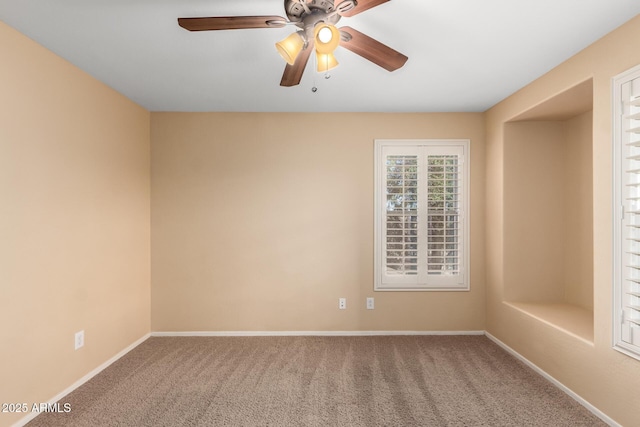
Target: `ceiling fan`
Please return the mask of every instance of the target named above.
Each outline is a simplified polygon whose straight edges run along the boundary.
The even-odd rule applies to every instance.
[[[288,19],[278,16],[235,16],[178,18],[178,25],[190,31],[201,31],[264,28],[278,28],[293,24],[300,29],[275,45],[277,50],[287,62],[280,85],[288,87],[298,85],[310,56],[314,48],[316,53],[317,72],[325,72],[339,64],[332,53],[339,45],[389,71],[393,71],[403,66],[408,59],[406,56],[374,39],[347,26],[338,29],[335,25],[342,17],[350,17],[389,1],[389,0],[324,0],[284,0],[284,6]]]

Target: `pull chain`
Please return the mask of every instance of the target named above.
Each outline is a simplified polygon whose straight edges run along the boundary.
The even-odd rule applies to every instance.
[[[314,71],[313,76],[313,86],[311,89],[312,92],[315,93],[317,92],[318,88],[316,87],[315,76],[316,73]],[[316,55],[312,55],[314,56],[314,68],[317,69],[317,57]]]
[[[329,59],[328,55],[325,55],[326,63],[326,70],[324,76],[325,80],[326,78],[327,80],[331,78],[331,74],[329,72]],[[310,90],[314,93],[318,91],[318,89],[316,85],[315,77],[315,73],[314,72],[313,82],[313,86]],[[318,68],[317,57],[318,56],[314,56],[314,68],[316,69]]]

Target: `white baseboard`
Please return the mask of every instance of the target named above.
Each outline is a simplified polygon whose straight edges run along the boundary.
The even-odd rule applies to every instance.
[[[510,347],[486,331],[485,335],[491,340],[506,351],[529,367],[542,376],[576,401],[592,413],[610,426],[615,427],[622,427],[622,426],[577,394],[546,372]]]
[[[146,334],[106,361],[90,372],[85,375],[70,386],[49,400],[46,404],[54,404],[73,391],[85,383],[112,364],[146,340],[151,334]],[[21,427],[25,425],[39,414],[39,412],[33,412],[16,422],[12,427]]]
[[[169,332],[158,331],[156,332],[151,332],[151,336],[156,337],[177,337],[192,336],[215,337],[270,336],[386,336],[392,336],[412,335],[410,336],[427,335],[484,335],[485,331],[198,331],[176,332]]]

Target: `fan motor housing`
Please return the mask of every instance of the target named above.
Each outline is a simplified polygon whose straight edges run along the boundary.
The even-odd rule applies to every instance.
[[[336,14],[329,16],[328,15],[335,10],[334,4],[334,0],[305,0],[308,8],[310,9],[311,13],[307,13],[304,7],[299,0],[284,0],[284,7],[288,18],[291,22],[295,22],[298,27],[303,28],[313,25],[318,22],[325,22],[328,24],[334,25],[340,20],[340,15]]]

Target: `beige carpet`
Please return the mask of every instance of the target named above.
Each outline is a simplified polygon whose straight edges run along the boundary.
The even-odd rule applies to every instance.
[[[40,414],[28,426],[546,426],[601,426],[605,424],[557,388],[483,336],[385,336],[381,337],[182,337],[150,338],[104,371],[60,401],[71,404],[72,412],[65,414]]]

